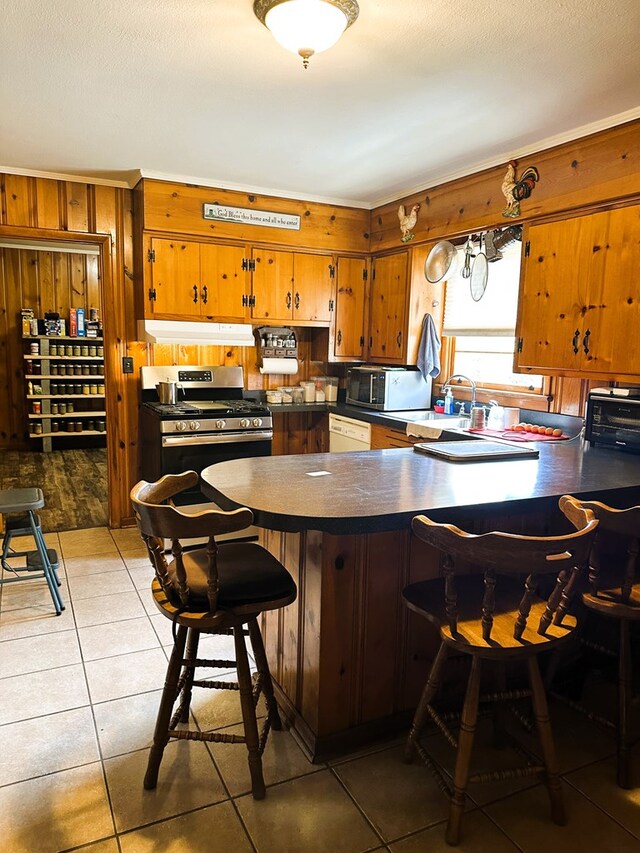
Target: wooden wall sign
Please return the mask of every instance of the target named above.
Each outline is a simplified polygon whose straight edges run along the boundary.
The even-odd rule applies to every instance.
[[[299,215],[236,207],[204,203],[203,208],[203,218],[229,222],[235,222],[246,224],[290,230],[300,230],[300,224],[301,220]]]

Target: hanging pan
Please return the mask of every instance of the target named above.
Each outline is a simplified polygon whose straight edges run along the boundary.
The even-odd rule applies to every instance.
[[[425,262],[425,278],[431,283],[437,283],[454,274],[457,266],[457,249],[451,242],[444,240],[435,244],[429,253]]]

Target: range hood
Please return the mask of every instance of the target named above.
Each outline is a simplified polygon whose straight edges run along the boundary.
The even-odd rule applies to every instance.
[[[242,324],[157,320],[138,321],[138,336],[140,340],[151,343],[198,345],[214,345],[253,346],[255,342],[251,324]]]

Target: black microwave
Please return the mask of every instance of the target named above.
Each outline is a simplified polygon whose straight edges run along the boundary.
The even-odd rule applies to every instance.
[[[600,445],[613,447],[633,452],[640,453],[640,398],[615,396],[604,390],[597,389],[591,392],[588,399],[585,438],[593,445]]]

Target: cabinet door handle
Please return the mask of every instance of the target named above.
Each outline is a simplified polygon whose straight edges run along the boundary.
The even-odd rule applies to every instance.
[[[402,334],[401,330],[399,333],[398,331],[397,340],[396,338],[398,348],[402,347],[401,346]]]
[[[340,329],[339,328],[337,335],[337,342],[338,346],[340,346],[342,342],[342,333]]]
[[[193,285],[193,300],[194,304],[198,304],[198,289],[197,285]]]
[[[202,296],[202,302],[207,305],[208,299],[208,289],[206,285],[203,287]]]
[[[299,309],[300,305],[300,296],[299,292],[296,292],[295,295],[294,306],[296,310]]]
[[[579,346],[580,330],[576,329],[574,333],[572,344],[574,353],[576,355],[579,351]]]
[[[289,290],[289,292],[287,292],[286,302],[286,306],[289,310],[290,309],[292,305],[292,294]]]
[[[585,354],[588,354],[590,350],[589,347],[589,338],[591,333],[589,329],[588,328],[585,332],[582,343],[583,349]]]

